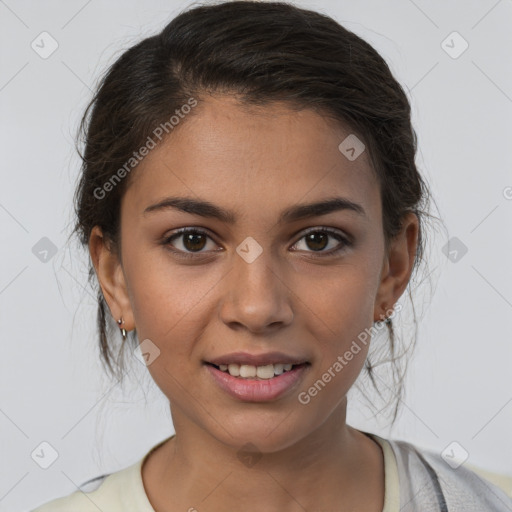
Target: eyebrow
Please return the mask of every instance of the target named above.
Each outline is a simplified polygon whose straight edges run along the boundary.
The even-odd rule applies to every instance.
[[[215,218],[225,223],[232,224],[236,223],[236,214],[232,211],[224,209],[208,201],[195,199],[186,197],[168,197],[155,204],[148,206],[143,213],[145,215],[149,213],[170,209],[175,209],[192,214],[207,218]],[[278,223],[291,222],[307,218],[325,215],[333,212],[346,210],[354,212],[361,216],[366,217],[366,213],[364,209],[361,205],[343,197],[333,197],[318,202],[301,204],[292,206],[284,210],[281,214]]]

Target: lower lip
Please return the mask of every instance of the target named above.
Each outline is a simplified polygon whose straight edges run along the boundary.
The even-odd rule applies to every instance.
[[[205,364],[209,372],[220,387],[231,396],[237,399],[250,402],[261,402],[273,400],[277,398],[294,387],[300,380],[309,365],[305,363],[270,379],[261,380],[233,377],[228,373],[220,370],[209,364]]]

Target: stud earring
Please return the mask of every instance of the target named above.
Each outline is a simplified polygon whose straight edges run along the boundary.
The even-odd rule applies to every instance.
[[[125,341],[127,337],[127,333],[125,329],[122,327],[120,327],[121,331],[121,336],[122,334],[123,341]],[[117,320],[118,325],[120,326],[125,323],[124,322],[123,318],[121,316],[121,319]]]
[[[390,317],[386,316],[385,315],[384,322],[384,323],[388,325],[392,323],[392,319]],[[395,313],[394,312],[392,308],[392,312],[391,314]]]
[[[385,304],[383,307],[385,311],[385,313],[381,315],[380,314],[381,318],[380,322],[384,322],[387,326],[388,325],[392,323],[392,319],[386,315],[387,310]]]

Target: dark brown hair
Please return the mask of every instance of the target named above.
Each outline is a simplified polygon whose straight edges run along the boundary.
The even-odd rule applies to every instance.
[[[414,271],[423,259],[424,245],[424,217],[428,216],[429,191],[415,165],[416,135],[411,125],[409,100],[384,60],[373,47],[326,15],[282,2],[233,1],[194,7],[178,15],[159,33],[143,40],[123,53],[104,75],[82,118],[79,135],[83,137],[82,170],[75,196],[76,223],[74,230],[83,245],[87,244],[93,227],[99,225],[112,249],[120,253],[120,201],[136,169],[128,174],[118,172],[154,133],[156,127],[169,122],[170,117],[193,99],[199,101],[211,93],[232,94],[243,103],[262,106],[283,100],[293,108],[310,108],[347,126],[364,142],[380,186],[383,210],[383,223],[386,245],[400,231],[404,214],[413,211],[421,221]],[[88,274],[98,294],[98,328],[102,360],[114,376],[112,348],[115,338],[120,339],[119,329],[111,318],[91,263]],[[394,324],[388,323],[389,350],[395,386],[393,393],[397,399],[393,421],[395,420],[402,391],[405,368],[399,369]],[[375,365],[368,356],[364,369],[379,392],[374,376]],[[116,173],[124,177],[105,189],[105,185]],[[131,331],[129,341],[134,348],[137,344],[136,331]]]

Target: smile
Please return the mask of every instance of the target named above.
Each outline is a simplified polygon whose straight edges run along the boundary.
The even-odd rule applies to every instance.
[[[205,367],[217,386],[227,394],[236,399],[248,402],[263,402],[277,399],[286,392],[290,392],[294,388],[302,381],[304,375],[310,366],[310,363],[290,364],[284,364],[280,363],[261,366],[246,365],[233,363],[228,365],[224,364],[218,366],[211,363],[205,363]]]
[[[230,363],[232,364],[221,364],[216,367],[222,371],[228,373],[232,376],[247,379],[261,379],[263,380],[270,379],[291,370],[295,366],[299,366],[291,363],[283,364],[271,364],[259,366],[244,364]]]

